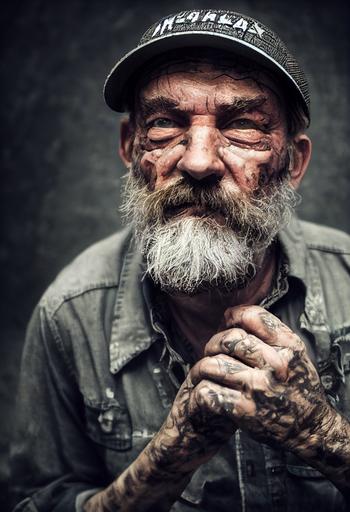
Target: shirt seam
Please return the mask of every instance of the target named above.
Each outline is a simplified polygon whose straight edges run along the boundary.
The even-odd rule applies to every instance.
[[[60,354],[62,354],[63,359],[71,375],[71,376],[75,377],[75,373],[74,368],[70,361],[70,359],[67,353],[62,339],[60,335],[57,327],[56,322],[53,316],[48,314],[49,312],[42,308],[44,314],[46,319],[48,328],[51,334],[53,340]]]
[[[49,314],[53,316],[53,315],[57,314],[58,310],[66,303],[80,296],[90,292],[98,290],[115,288],[116,290],[119,286],[119,281],[115,281],[108,283],[102,283],[92,284],[85,287],[61,294],[57,296],[53,293],[49,295],[45,294],[40,301],[40,306],[46,309]],[[52,301],[56,301],[59,302],[52,307]]]
[[[318,250],[316,251],[331,253],[336,254],[349,255],[350,257],[350,250],[342,249],[344,248],[334,247],[330,247],[325,245],[313,244],[307,243],[309,244],[306,244],[307,249],[312,250]]]

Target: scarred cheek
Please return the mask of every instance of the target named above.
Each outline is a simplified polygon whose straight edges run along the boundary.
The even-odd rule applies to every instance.
[[[177,163],[182,157],[185,151],[185,147],[181,144],[177,144],[176,146],[148,151],[145,152],[141,159],[140,164],[141,169],[148,184],[150,190],[160,188],[165,181],[169,181],[169,174],[176,175],[175,171]]]
[[[277,153],[273,148],[269,147],[269,149],[264,151],[260,150],[249,149],[238,147],[234,145],[219,148],[219,153],[228,170],[233,177],[235,182],[241,190],[249,191],[257,189],[261,185],[267,183],[271,178],[280,168],[279,163],[280,159]]]
[[[140,163],[140,167],[141,171],[150,190],[153,190],[156,180],[156,173],[155,168],[157,162],[161,156],[163,151],[162,149],[155,149],[151,151],[146,151],[141,158]]]

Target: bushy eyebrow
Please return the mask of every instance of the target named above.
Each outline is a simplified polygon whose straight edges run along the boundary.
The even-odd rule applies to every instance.
[[[253,97],[246,97],[232,98],[232,101],[217,104],[215,108],[216,110],[216,115],[224,118],[251,111],[262,106],[267,100],[265,94]],[[142,98],[139,104],[141,115],[145,118],[157,113],[164,112],[171,112],[181,114],[189,113],[189,110],[181,108],[179,102],[168,98],[164,96],[158,96],[150,99]]]
[[[238,114],[243,113],[249,112],[259,108],[267,101],[267,96],[263,95],[252,97],[247,97],[233,98],[231,102],[227,102],[216,105],[216,111],[219,116],[230,116]]]
[[[140,110],[143,117],[145,118],[157,113],[161,112],[170,111],[175,111],[179,110],[179,102],[175,101],[163,96],[157,96],[157,97],[150,99],[141,98],[140,103]]]

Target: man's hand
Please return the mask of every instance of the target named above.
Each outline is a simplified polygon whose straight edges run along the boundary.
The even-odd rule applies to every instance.
[[[105,490],[89,500],[85,507],[85,511],[104,512],[110,510],[131,511],[148,511],[157,506],[157,510],[167,511],[178,497],[198,466],[210,459],[239,427],[257,440],[292,451],[322,472],[339,487],[350,500],[350,423],[329,405],[316,370],[307,354],[303,341],[275,316],[258,306],[240,306],[226,310],[224,330],[211,338],[205,348],[205,357],[194,365],[178,392],[169,414],[160,430],[129,468]]]
[[[234,426],[246,431],[257,440],[292,451],[307,462],[321,471],[350,499],[350,422],[329,404],[320,381],[317,371],[307,354],[305,346],[301,339],[276,317],[259,306],[241,306],[228,309],[225,313],[225,331],[219,333],[209,340],[205,349],[205,358],[198,362],[191,371],[191,382],[195,389],[200,389],[204,382],[209,382],[212,403],[219,404],[225,418],[230,418]]]
[[[311,458],[321,449],[317,444],[321,436],[327,433],[335,412],[328,403],[316,369],[307,354],[303,341],[275,316],[258,306],[241,306],[228,309],[225,314],[225,330],[212,337],[205,347],[205,356],[191,369],[176,398],[166,423],[154,440],[152,448],[162,458],[165,452],[175,454],[176,464],[183,469],[196,466],[212,456],[234,431],[239,426],[257,440],[293,451],[306,459]]]
[[[230,417],[236,426],[246,430],[253,437],[260,441],[276,445],[283,448],[307,452],[310,444],[310,436],[329,420],[332,411],[324,392],[316,369],[308,356],[303,341],[275,316],[258,306],[242,306],[228,309],[225,314],[225,325],[228,329],[215,335],[207,344],[205,350],[206,357],[194,368],[196,375],[192,378],[193,382],[204,377],[224,386],[224,391],[217,400],[225,403],[226,416]]]

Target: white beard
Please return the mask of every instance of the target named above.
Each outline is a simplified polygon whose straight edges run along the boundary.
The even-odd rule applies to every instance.
[[[220,188],[210,196],[197,200],[208,205],[208,215],[196,216],[184,214],[180,217],[166,215],[167,206],[177,206],[193,195],[178,183],[170,190],[150,192],[144,182],[135,174],[131,173],[125,188],[122,209],[129,222],[133,222],[135,229],[135,236],[145,258],[147,272],[162,289],[169,292],[180,292],[190,295],[206,290],[217,288],[228,290],[245,286],[255,276],[261,256],[274,239],[279,230],[287,224],[299,197],[289,185],[287,179],[274,184],[262,197],[255,199],[243,199],[238,196],[231,196]],[[224,225],[219,224],[210,213],[210,208],[214,211],[219,205],[226,206],[223,217]]]
[[[147,263],[147,270],[151,277],[163,290],[181,292],[191,295],[203,289],[217,287],[229,289],[234,285],[242,286],[248,278],[254,277],[255,267],[253,260],[253,252],[247,245],[246,240],[239,240],[231,229],[221,225],[211,218],[193,217],[188,217],[170,221],[154,230],[144,231],[141,239],[143,252]]]

